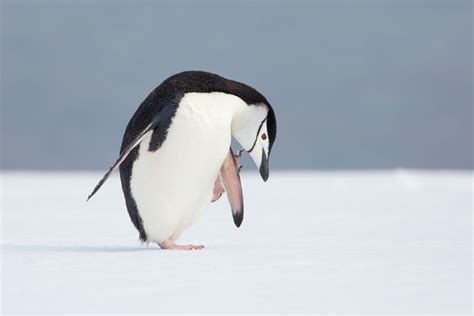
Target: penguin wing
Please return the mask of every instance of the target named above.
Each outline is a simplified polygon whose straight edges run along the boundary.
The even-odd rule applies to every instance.
[[[231,208],[234,222],[237,227],[241,227],[240,226],[243,220],[243,213],[244,209],[243,200],[243,196],[239,172],[234,156],[232,149],[230,149],[221,167],[220,172],[220,176],[224,185]]]
[[[115,170],[117,170],[121,163],[126,159],[129,154],[143,139],[147,133],[157,127],[158,123],[160,120],[160,115],[156,114],[151,123],[136,136],[133,140],[128,146],[124,148],[116,162],[112,166],[98,183],[87,199],[87,201],[97,192]]]

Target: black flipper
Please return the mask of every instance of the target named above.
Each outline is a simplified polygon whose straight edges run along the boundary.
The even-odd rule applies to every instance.
[[[103,177],[95,187],[94,189],[88,197],[87,201],[97,192],[106,181],[109,177],[120,165],[127,157],[130,152],[141,142],[146,134],[157,126],[159,121],[159,115],[156,115],[152,121],[121,153],[119,158]]]

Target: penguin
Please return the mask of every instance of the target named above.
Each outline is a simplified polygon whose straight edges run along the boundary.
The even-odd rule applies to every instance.
[[[243,220],[244,206],[239,163],[242,152],[247,152],[255,163],[264,182],[268,180],[269,174],[269,159],[276,137],[277,125],[274,110],[265,97],[255,89],[245,84],[203,71],[185,71],[169,77],[151,92],[140,105],[128,123],[123,138],[119,157],[89,195],[87,201],[96,193],[114,171],[119,169],[122,188],[128,213],[134,226],[138,231],[140,240],[145,243],[154,242],[162,248],[183,250],[202,249],[203,245],[180,245],[176,243],[182,232],[196,221],[207,206],[221,197],[222,193],[226,192],[235,224],[239,228]],[[232,136],[243,148],[234,154],[231,147]]]

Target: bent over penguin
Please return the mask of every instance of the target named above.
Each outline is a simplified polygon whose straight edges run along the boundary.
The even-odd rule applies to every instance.
[[[225,188],[231,208],[235,225],[239,227],[243,219],[243,198],[238,165],[242,151],[248,152],[257,166],[264,181],[269,177],[269,158],[276,135],[276,123],[274,111],[265,97],[252,87],[211,73],[196,71],[189,71],[173,75],[152,91],[139,107],[128,124],[123,139],[119,158],[97,185],[87,199],[92,197],[112,173],[119,167],[123,191],[129,215],[143,242],[156,242],[163,249],[199,249],[203,246],[175,244],[181,233],[195,221],[207,205],[221,196]],[[232,135],[244,148],[236,154],[232,153],[230,146]]]

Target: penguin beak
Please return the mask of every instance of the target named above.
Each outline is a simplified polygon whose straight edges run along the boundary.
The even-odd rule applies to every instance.
[[[266,182],[269,176],[269,165],[268,158],[266,155],[264,150],[262,148],[262,154],[261,161],[259,169],[260,174],[264,182]]]
[[[255,149],[249,152],[249,154],[257,167],[262,178],[265,183],[268,179],[269,175],[269,159],[263,148],[261,148],[260,154],[258,149]]]

